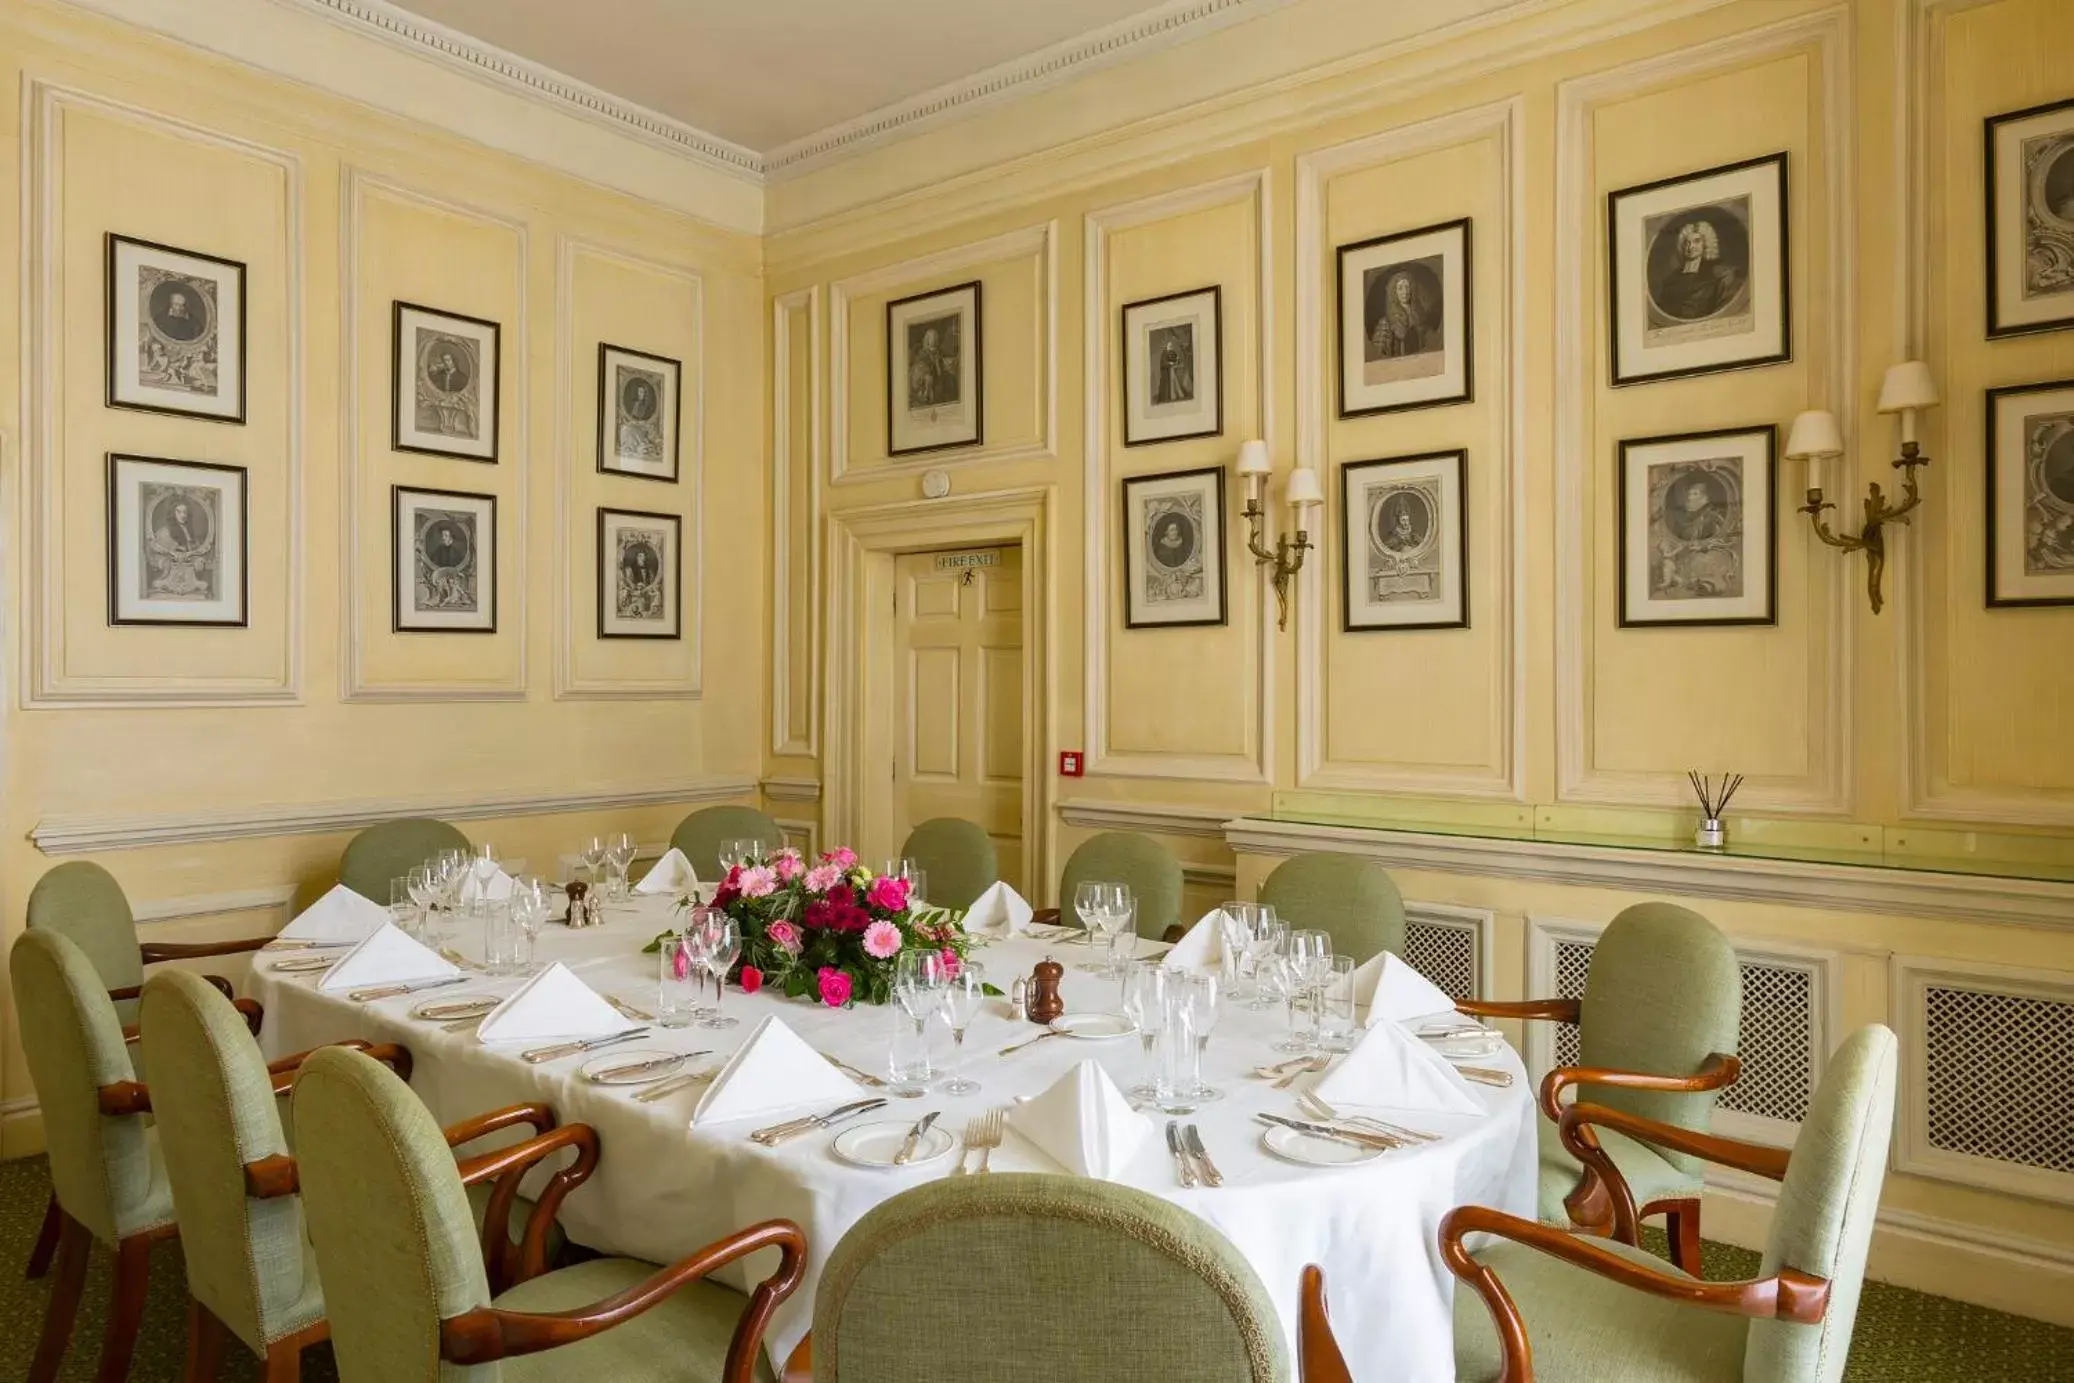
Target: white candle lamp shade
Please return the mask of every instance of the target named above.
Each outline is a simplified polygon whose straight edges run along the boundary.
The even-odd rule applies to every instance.
[[[1302,509],[1322,504],[1324,497],[1317,473],[1314,468],[1298,468],[1291,474],[1284,499],[1293,507]]]
[[[1264,476],[1270,473],[1272,465],[1268,444],[1263,440],[1254,439],[1242,443],[1238,456],[1237,467],[1238,474],[1245,477]]]
[[[1921,361],[1907,361],[1890,367],[1885,373],[1876,410],[1885,414],[1938,406],[1941,400],[1928,365]]]
[[[1840,428],[1834,415],[1826,410],[1811,410],[1800,413],[1792,422],[1785,453],[1788,459],[1814,461],[1840,456],[1844,450]]]

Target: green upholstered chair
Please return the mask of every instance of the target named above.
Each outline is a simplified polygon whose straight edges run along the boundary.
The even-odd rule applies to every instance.
[[[472,847],[467,836],[451,824],[431,818],[407,818],[378,823],[359,832],[345,849],[340,862],[339,881],[352,890],[385,907],[390,904],[391,881],[408,876],[412,869],[448,850],[470,851]]]
[[[911,831],[901,849],[902,858],[914,858],[926,874],[928,905],[962,911],[999,878],[997,853],[991,837],[979,824],[959,818],[943,817],[922,822]]]
[[[1540,1091],[1540,1218],[1547,1223],[1606,1231],[1611,1211],[1604,1188],[1564,1147],[1557,1130],[1563,1092],[1576,1087],[1577,1098],[1687,1128],[1705,1131],[1719,1090],[1736,1079],[1741,997],[1739,964],[1729,942],[1701,915],[1670,903],[1652,902],[1627,907],[1604,929],[1595,946],[1583,999],[1504,1002],[1462,1000],[1458,1008],[1475,1016],[1575,1022],[1579,1033],[1579,1065],[1549,1071]],[[1664,1214],[1674,1263],[1689,1274],[1699,1272],[1701,1165],[1695,1158],[1608,1133],[1606,1149],[1638,1198],[1643,1218]]]
[[[1454,1294],[1458,1378],[1469,1383],[1837,1383],[1844,1375],[1886,1163],[1897,1087],[1897,1041],[1890,1029],[1874,1024],[1856,1032],[1835,1052],[1791,1151],[1719,1138],[1605,1106],[1582,1103],[1564,1114],[1563,1131],[1581,1156],[1596,1159],[1613,1196],[1622,1239],[1608,1243],[1480,1207],[1460,1207],[1442,1220],[1441,1255],[1465,1287]],[[1619,1168],[1578,1137],[1587,1129],[1624,1136],[1782,1182],[1759,1278],[1741,1282],[1700,1282],[1634,1247],[1635,1197],[1620,1180]],[[1324,1320],[1322,1282],[1315,1268],[1306,1270],[1300,1332],[1306,1383],[1343,1383],[1348,1378]],[[1471,1235],[1488,1245],[1470,1253],[1464,1243]]]
[[[602,1258],[544,1274],[527,1262],[521,1282],[495,1295],[472,1227],[463,1172],[484,1165],[513,1173],[573,1148],[576,1159],[550,1177],[537,1212],[551,1217],[564,1195],[595,1168],[598,1142],[588,1125],[567,1125],[457,1167],[432,1116],[397,1076],[360,1053],[327,1047],[306,1059],[292,1097],[304,1211],[324,1290],[341,1383],[561,1383],[574,1379],[637,1383],[684,1380],[737,1383],[773,1377],[763,1357],[762,1332],[774,1308],[797,1287],[803,1272],[805,1242],[798,1227],[779,1220],[752,1227],[664,1268],[628,1259]],[[768,1246],[779,1249],[779,1266],[747,1296],[699,1279]]]
[[[1071,907],[1078,884],[1083,881],[1117,882],[1130,886],[1137,903],[1136,934],[1142,938],[1160,939],[1180,923],[1183,882],[1181,866],[1164,846],[1149,836],[1125,831],[1096,834],[1080,844],[1070,855],[1061,874],[1058,908],[1045,910],[1032,920],[1043,923],[1084,926]]]
[[[103,1383],[126,1378],[144,1306],[151,1244],[175,1234],[172,1202],[155,1130],[149,1126],[150,1094],[135,1078],[128,1045],[108,989],[86,953],[62,932],[32,928],[17,938],[10,955],[10,972],[22,1043],[42,1115],[59,1224],[53,1281],[44,1327],[28,1377],[30,1383],[53,1383],[71,1338],[93,1242],[115,1251],[115,1279],[97,1377]]]
[[[1385,950],[1403,956],[1405,941],[1405,918],[1402,897],[1386,869],[1375,861],[1348,854],[1317,853],[1293,856],[1275,868],[1260,887],[1257,901],[1274,908],[1278,919],[1292,928],[1322,930],[1330,935],[1335,953],[1349,955],[1362,963]]]
[[[929,1181],[870,1210],[837,1244],[818,1282],[812,1331],[812,1364],[815,1383],[868,1383],[953,1376],[976,1380],[1044,1379],[1048,1383],[1106,1383],[1120,1379],[1186,1379],[1193,1383],[1284,1383],[1292,1374],[1284,1335],[1264,1285],[1229,1241],[1198,1217],[1140,1190],[1083,1178],[1033,1173]]]
[[[704,808],[687,815],[674,830],[671,843],[685,855],[701,880],[711,882],[723,876],[718,854],[724,841],[737,839],[760,839],[774,849],[783,844],[783,832],[768,815],[752,807],[728,805]]]

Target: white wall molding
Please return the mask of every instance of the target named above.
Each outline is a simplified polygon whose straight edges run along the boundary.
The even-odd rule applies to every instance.
[[[704,381],[707,344],[704,277],[693,267],[659,261],[596,241],[564,234],[557,237],[555,397],[553,412],[555,482],[553,551],[558,579],[555,595],[555,697],[559,700],[641,700],[698,699],[702,695],[705,528],[703,468],[706,413]],[[681,678],[637,679],[583,677],[579,669],[578,642],[594,635],[599,564],[595,550],[595,513],[571,508],[575,473],[596,466],[572,431],[573,399],[578,388],[595,398],[596,352],[578,357],[574,335],[576,259],[585,255],[687,285],[692,295],[697,357],[683,363],[686,379],[680,383],[680,418],[689,415],[692,426],[679,432],[679,487],[669,497],[682,517],[688,551],[681,554],[680,624],[691,655],[688,675]],[[594,373],[579,386],[578,371],[587,368]]]
[[[1521,151],[1526,99],[1516,97],[1300,155],[1296,162],[1296,465],[1315,469],[1329,496],[1319,523],[1338,526],[1339,478],[1328,444],[1338,354],[1328,347],[1328,325],[1337,321],[1326,196],[1331,180],[1357,171],[1495,137],[1499,151],[1501,216],[1496,237],[1480,227],[1480,239],[1497,241],[1504,269],[1497,303],[1481,292],[1476,299],[1484,320],[1501,323],[1501,368],[1480,382],[1486,396],[1498,399],[1503,454],[1494,468],[1485,457],[1471,457],[1470,467],[1502,477],[1499,499],[1505,525],[1494,541],[1504,564],[1491,610],[1504,632],[1496,680],[1506,693],[1490,710],[1497,762],[1473,767],[1335,761],[1328,757],[1328,613],[1338,595],[1326,583],[1331,561],[1307,561],[1297,585],[1296,730],[1297,782],[1300,787],[1454,797],[1525,800],[1526,633],[1525,606],[1526,304],[1525,162]],[[1336,532],[1326,537],[1326,550],[1336,546]]]
[[[820,545],[814,538],[821,514],[821,480],[825,454],[822,295],[816,286],[777,296],[772,303],[772,544],[771,751],[774,755],[812,757],[818,754],[821,653],[819,634]],[[808,427],[804,453],[792,427],[791,354],[794,348],[792,319],[795,313],[806,316],[808,361]],[[806,555],[805,627],[796,631],[791,624],[791,561],[795,540],[804,544]],[[804,640],[804,674],[808,688],[807,722],[795,725],[791,718],[791,691],[794,674],[792,653],[795,634]],[[803,461],[807,495],[806,513],[794,516],[789,495],[795,467]]]
[[[1084,371],[1083,410],[1084,617],[1085,673],[1083,713],[1090,774],[1118,777],[1270,784],[1274,782],[1275,609],[1266,594],[1266,579],[1250,554],[1226,544],[1228,598],[1238,607],[1230,619],[1254,634],[1245,655],[1254,670],[1252,751],[1238,754],[1123,753],[1110,748],[1108,708],[1111,628],[1116,587],[1111,564],[1116,560],[1108,499],[1113,368],[1107,241],[1115,232],[1233,204],[1249,203],[1255,208],[1257,328],[1255,391],[1259,437],[1274,438],[1275,288],[1271,173],[1263,168],[1216,181],[1186,187],[1087,212],[1084,221],[1083,290]],[[1226,524],[1237,526],[1235,512],[1224,515]],[[1228,505],[1242,497],[1228,487]]]
[[[304,367],[304,234],[302,161],[294,154],[72,88],[29,79],[22,90],[21,362],[22,494],[26,548],[21,695],[25,710],[139,705],[201,707],[300,704],[302,671]],[[67,110],[82,111],[248,158],[279,170],[284,188],[286,340],[288,348],[285,435],[281,443],[286,485],[286,557],[282,662],[278,677],[82,677],[65,672],[64,613],[79,597],[63,588],[61,422],[66,390],[84,382],[64,380],[59,347],[65,329],[101,332],[98,321],[60,322],[62,123]],[[100,382],[85,382],[98,398]]]
[[[1086,798],[1066,798],[1055,803],[1056,814],[1065,825],[1105,831],[1134,831],[1171,836],[1224,839],[1224,824],[1232,817],[1229,811],[1183,805],[1111,801]]]
[[[47,856],[65,856],[171,845],[188,845],[240,839],[343,832],[401,817],[428,816],[451,821],[482,820],[612,810],[640,806],[734,801],[755,794],[754,778],[713,775],[652,783],[573,791],[367,799],[252,808],[117,814],[52,815],[42,818],[29,833],[31,842]]]
[[[274,886],[203,895],[133,901],[131,907],[133,917],[140,925],[183,921],[195,918],[258,911],[283,911],[282,923],[287,920],[285,913],[295,898],[298,889],[292,883]]]
[[[823,793],[820,780],[808,778],[773,776],[762,779],[762,793],[770,801],[803,802],[817,802]]]
[[[1282,856],[1315,851],[1359,854],[1402,869],[1618,889],[1677,897],[1707,897],[1772,902],[1827,911],[1845,910],[1908,918],[1935,918],[2066,930],[2074,929],[2074,884],[1995,876],[1654,850],[1445,835],[1371,828],[1308,825],[1242,817],[1227,824],[1226,838],[1238,852]]]
[[[1182,862],[1182,873],[1184,886],[1217,888],[1230,892],[1236,885],[1236,867],[1229,866]]]
[[[1615,771],[1597,766],[1593,733],[1592,643],[1612,621],[1594,600],[1594,516],[1586,501],[1609,462],[1594,450],[1593,411],[1602,306],[1594,290],[1601,247],[1602,200],[1594,174],[1593,117],[1600,106],[1681,82],[1690,82],[1794,54],[1809,54],[1823,120],[1817,132],[1827,176],[1822,185],[1823,221],[1796,213],[1793,234],[1804,247],[1821,237],[1831,292],[1818,300],[1801,274],[1804,299],[1795,358],[1811,362],[1810,406],[1829,406],[1850,436],[1856,414],[1855,223],[1856,188],[1852,150],[1851,11],[1834,6],[1563,82],[1557,90],[1555,383],[1556,693],[1559,800],[1602,805],[1685,806],[1691,795],[1682,771]],[[1853,623],[1857,583],[1834,558],[1816,548],[1810,557],[1826,575],[1828,601],[1811,605],[1810,614],[1826,616],[1820,656],[1810,655],[1809,675],[1823,679],[1828,694],[1811,729],[1806,776],[1752,779],[1739,798],[1755,810],[1787,814],[1842,814],[1851,808]],[[1794,171],[1796,204],[1806,205],[1807,160],[1797,160]],[[1810,352],[1809,319],[1819,319],[1828,354]],[[1781,516],[1781,543],[1815,540]]]
[[[1053,220],[882,266],[832,283],[829,287],[828,368],[829,417],[827,447],[829,486],[853,486],[936,469],[951,471],[1006,461],[1057,458],[1059,345],[1058,322],[1057,221]],[[1040,304],[1035,317],[1039,337],[1032,355],[1038,367],[1039,435],[1034,441],[995,443],[862,467],[854,466],[849,451],[851,304],[856,298],[908,289],[920,290],[930,281],[1026,258],[1036,258],[1040,273]]]

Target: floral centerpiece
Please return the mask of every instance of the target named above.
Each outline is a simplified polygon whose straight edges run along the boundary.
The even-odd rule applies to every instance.
[[[835,1008],[858,1000],[880,1005],[891,999],[898,956],[909,950],[936,950],[952,974],[964,965],[970,943],[955,912],[915,903],[907,880],[873,875],[847,847],[828,851],[810,866],[799,851],[787,847],[764,860],[732,867],[704,907],[723,912],[737,923],[743,940],[741,959],[731,978],[747,993],[769,986],[791,997],[807,998]],[[701,907],[686,897],[680,907]],[[647,949],[659,948],[660,935]]]

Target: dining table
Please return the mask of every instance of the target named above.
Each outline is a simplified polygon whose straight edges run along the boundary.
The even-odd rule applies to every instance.
[[[1509,1075],[1509,1083],[1472,1085],[1482,1113],[1393,1113],[1390,1118],[1434,1139],[1389,1150],[1356,1165],[1318,1166],[1284,1160],[1266,1147],[1260,1113],[1307,1119],[1302,1081],[1282,1086],[1255,1071],[1289,1058],[1274,1047],[1289,1031],[1283,1005],[1259,1009],[1224,1002],[1202,1058],[1202,1079],[1222,1094],[1186,1114],[1222,1175],[1222,1186],[1184,1186],[1162,1133],[1168,1115],[1147,1109],[1154,1133],[1114,1179],[1186,1209],[1222,1232],[1257,1273],[1294,1351],[1302,1268],[1324,1267],[1336,1336],[1357,1380],[1453,1380],[1453,1278],[1438,1256],[1439,1221],[1455,1205],[1478,1204],[1533,1218],[1536,1198],[1536,1109],[1526,1071],[1509,1045],[1475,1063]],[[600,1085],[580,1075],[586,1054],[530,1065],[511,1048],[485,1046],[471,1028],[411,1017],[431,997],[511,994],[524,979],[479,969],[483,939],[435,926],[427,938],[467,964],[467,979],[443,989],[364,1002],[318,989],[315,974],[274,968],[299,952],[259,952],[250,985],[266,1012],[261,1042],[270,1058],[353,1037],[407,1045],[414,1058],[410,1084],[443,1125],[511,1103],[545,1101],[562,1121],[596,1129],[602,1154],[596,1172],[563,1203],[560,1220],[569,1239],[601,1252],[666,1263],[760,1220],[791,1219],[804,1229],[810,1253],[803,1285],[773,1313],[764,1342],[775,1373],[811,1329],[818,1275],[842,1235],[889,1196],[952,1172],[952,1156],[888,1169],[841,1159],[826,1130],[766,1147],[747,1135],[790,1114],[692,1126],[703,1085],[694,1079],[653,1102],[636,1099],[643,1087]],[[1102,1040],[1056,1035],[1015,1015],[1005,998],[992,1000],[967,1030],[960,1067],[979,1090],[953,1098],[934,1086],[863,1117],[911,1123],[932,1110],[954,1141],[994,1111],[1013,1110],[1091,1057],[1126,1091],[1146,1076],[1146,1054],[1136,1037]],[[767,1015],[776,1015],[817,1051],[864,1073],[884,1078],[900,1005],[841,1007],[729,986],[721,1009],[733,1027],[657,1026],[623,1048],[694,1054],[684,1071],[714,1073]],[[562,963],[600,994],[638,1015],[657,1012],[658,959],[642,947],[680,919],[673,897],[635,895],[605,905],[601,923],[576,930],[551,922],[539,934],[532,964]],[[977,939],[970,959],[1003,992],[1048,956],[1066,965],[1062,989],[1068,1015],[1119,1011],[1120,982],[1086,970],[1090,948],[1058,932]],[[1004,1141],[987,1155],[990,1171],[1066,1172],[1016,1132],[1012,1111]],[[736,1263],[720,1280],[744,1291],[776,1262],[770,1253]],[[953,1057],[949,1031],[932,1022],[934,1058],[947,1067]],[[892,1092],[866,1086],[856,1098]]]

